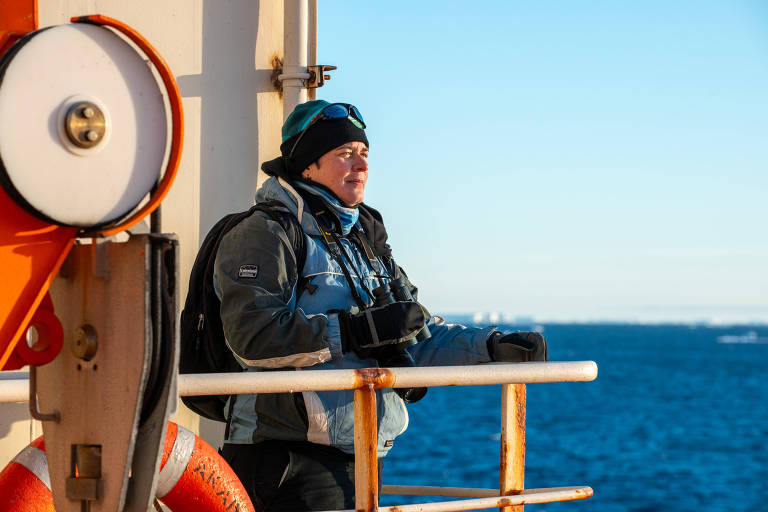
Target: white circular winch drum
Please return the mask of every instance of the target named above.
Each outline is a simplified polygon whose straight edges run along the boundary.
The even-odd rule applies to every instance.
[[[163,87],[156,78],[146,58],[115,32],[104,27],[80,23],[50,27],[28,34],[6,53],[0,62],[0,183],[19,204],[36,216],[53,223],[79,227],[102,226],[125,216],[137,206],[157,182],[167,153],[169,114]]]

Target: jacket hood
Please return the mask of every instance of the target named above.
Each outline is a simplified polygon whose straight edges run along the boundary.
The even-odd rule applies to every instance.
[[[259,203],[276,200],[284,204],[299,220],[304,232],[311,235],[321,235],[321,232],[315,220],[300,194],[297,192],[289,181],[282,177],[276,176],[270,176],[257,191],[255,199],[255,203]]]
[[[298,218],[305,233],[312,235],[320,236],[322,233],[310,209],[302,197],[290,182],[281,177],[273,176],[266,180],[256,193],[255,202],[258,203],[276,200],[281,202]],[[387,243],[388,235],[384,226],[381,214],[375,209],[361,202],[358,206],[360,213],[358,222],[371,240],[378,255],[384,257],[391,257],[391,251]],[[302,215],[298,215],[300,204]]]
[[[261,168],[264,172],[270,176],[282,177],[287,180],[292,179],[290,174],[286,166],[285,159],[281,156],[273,159],[262,163]]]

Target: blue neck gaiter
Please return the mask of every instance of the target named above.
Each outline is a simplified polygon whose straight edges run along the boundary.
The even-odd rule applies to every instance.
[[[341,223],[342,234],[347,236],[359,218],[359,211],[357,207],[348,207],[343,205],[334,195],[320,187],[317,187],[302,181],[295,181],[294,184],[299,187],[321,197],[337,215]]]

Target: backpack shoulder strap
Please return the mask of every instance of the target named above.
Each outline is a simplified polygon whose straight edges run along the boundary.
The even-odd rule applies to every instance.
[[[197,321],[197,331],[202,331],[204,322],[216,322],[216,315],[204,314],[218,309],[218,299],[215,294],[212,281],[214,270],[214,265],[219,246],[225,234],[241,221],[252,214],[254,209],[246,211],[227,215],[218,221],[210,231],[199,248],[190,278],[189,290],[201,290],[203,294],[199,297],[201,302],[199,317]],[[185,310],[191,311],[196,308],[193,300],[196,295],[188,293]],[[213,328],[221,328],[219,324]],[[202,272],[194,270],[200,268]]]
[[[210,293],[213,293],[213,287],[212,283],[213,269],[217,253],[222,240],[225,235],[240,222],[251,215],[256,210],[256,206],[252,206],[249,210],[237,213],[227,215],[218,222],[210,231],[200,248],[198,254],[198,258],[205,258],[206,264],[204,275],[203,289],[207,291],[210,286]],[[204,298],[208,295],[205,293]]]
[[[286,207],[282,202],[275,200],[259,203],[253,206],[252,209],[262,211],[275,221],[278,222],[285,231],[295,254],[297,263],[297,273],[300,274],[306,259],[306,250],[303,230],[298,220],[291,210]]]

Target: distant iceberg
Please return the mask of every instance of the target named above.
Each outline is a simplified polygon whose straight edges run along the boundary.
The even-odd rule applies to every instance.
[[[516,329],[543,332],[545,327],[532,316],[528,315],[514,315],[510,313],[501,313],[493,311],[494,312],[476,312],[471,315],[471,323],[475,325],[482,325],[486,324],[512,326]]]
[[[717,342],[724,344],[768,344],[768,337],[760,337],[756,331],[750,331],[742,335],[722,335],[717,337]]]

